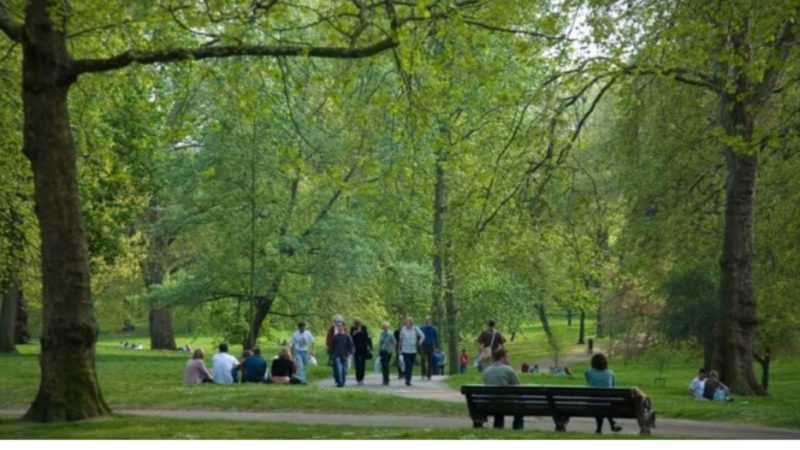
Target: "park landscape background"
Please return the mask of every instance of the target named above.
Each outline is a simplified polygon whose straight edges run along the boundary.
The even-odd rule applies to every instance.
[[[364,392],[333,392],[320,387],[185,387],[178,385],[185,356],[173,350],[186,342],[210,352],[218,342],[274,349],[300,319],[322,336],[333,313],[363,318],[376,336],[380,321],[432,315],[452,362],[492,317],[510,337],[514,364],[578,352],[590,337],[609,353],[620,384],[639,385],[652,396],[660,416],[798,427],[797,351],[800,338],[798,135],[798,1],[664,1],[266,2],[76,2],[20,1],[0,2],[0,223],[2,306],[0,313],[0,408],[27,411],[30,421],[56,422],[102,416],[117,408],[219,408],[250,410],[337,410],[358,407],[380,412],[429,410],[466,417],[464,406],[383,397]],[[158,427],[146,419],[126,417],[71,427],[0,421],[2,436],[95,436],[118,429],[121,437],[188,437],[192,424]],[[717,367],[738,401],[721,405],[689,401],[684,387],[701,365]],[[418,437],[406,431],[319,428],[322,437]],[[238,427],[239,437],[286,437],[277,426],[254,436]],[[452,376],[449,385],[478,381],[474,374]],[[124,341],[144,343],[142,352],[120,348]],[[529,382],[582,382],[541,376]]]

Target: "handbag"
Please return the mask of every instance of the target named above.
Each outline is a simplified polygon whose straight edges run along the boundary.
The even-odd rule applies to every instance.
[[[482,348],[479,354],[480,359],[487,360],[485,359],[490,359],[492,355],[492,350],[494,341],[497,333],[496,330],[493,330],[492,338],[490,342],[490,346]]]
[[[373,354],[371,349],[367,349],[366,354],[365,352],[365,357],[367,360],[372,359],[373,359]]]

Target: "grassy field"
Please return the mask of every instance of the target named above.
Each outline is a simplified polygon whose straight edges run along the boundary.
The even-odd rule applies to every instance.
[[[547,431],[527,430],[521,431],[484,429],[452,429],[350,426],[316,425],[198,420],[185,420],[123,416],[71,423],[47,424],[25,423],[9,417],[0,416],[0,437],[10,439],[218,439],[616,439],[640,439],[640,436],[598,435],[582,433],[556,433]]]
[[[369,411],[390,413],[400,411],[410,414],[422,412],[430,414],[464,415],[466,406],[451,403],[382,396],[363,391],[326,389],[311,385],[306,386],[253,384],[235,385],[212,385],[185,386],[182,382],[184,366],[189,355],[177,352],[122,349],[116,337],[102,339],[97,346],[97,363],[98,375],[104,397],[112,408],[179,409],[201,408],[208,409],[262,411]],[[38,387],[39,365],[36,345],[19,345],[20,355],[0,355],[0,373],[4,374],[0,387],[0,408],[24,408],[34,397]],[[323,366],[310,368],[310,380],[330,376],[330,368]],[[207,351],[207,363],[212,346],[201,343]],[[231,352],[236,355],[241,352],[240,348]],[[264,354],[272,355],[272,348]]]

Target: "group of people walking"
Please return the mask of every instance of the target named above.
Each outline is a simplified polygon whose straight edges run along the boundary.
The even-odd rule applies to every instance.
[[[430,380],[437,365],[435,355],[440,349],[440,342],[437,328],[432,325],[430,316],[426,318],[423,326],[415,326],[412,317],[408,316],[397,327],[392,333],[389,323],[385,320],[381,325],[381,330],[378,340],[378,354],[382,375],[382,385],[389,385],[393,355],[398,369],[398,378],[404,378],[406,385],[411,386],[413,369],[418,353],[420,357],[421,375],[423,380]],[[333,317],[327,334],[326,341],[336,387],[345,387],[348,361],[352,358],[355,369],[356,382],[363,386],[365,375],[366,361],[374,357],[372,337],[360,318],[355,319],[348,332],[345,327],[345,319],[338,314]]]

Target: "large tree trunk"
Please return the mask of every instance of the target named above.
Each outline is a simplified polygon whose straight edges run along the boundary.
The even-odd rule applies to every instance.
[[[145,287],[149,290],[158,285],[162,284],[167,271],[167,266],[166,262],[169,256],[169,245],[170,237],[163,232],[151,231],[149,236],[148,254],[141,266]],[[166,350],[175,350],[176,346],[172,321],[172,311],[153,302],[150,304],[149,321],[150,349],[155,350],[159,349]],[[152,230],[159,221],[158,206],[158,201],[155,195],[150,200],[145,218],[148,226]]]
[[[596,338],[604,338],[604,324],[602,314],[602,309],[599,304],[596,311]]]
[[[727,155],[729,168],[725,218],[725,225],[722,257],[720,262],[722,270],[717,346],[715,357],[715,366],[720,372],[721,380],[737,393],[747,395],[765,393],[755,378],[753,367],[753,340],[757,323],[756,302],[752,281],[753,243],[753,213],[757,163],[757,155],[738,155],[728,150]]]
[[[727,172],[726,187],[726,201],[722,256],[720,262],[722,271],[715,357],[715,366],[719,372],[722,380],[734,392],[745,395],[763,395],[764,391],[757,381],[754,372],[753,341],[757,323],[756,301],[752,279],[754,250],[753,239],[753,216],[758,164],[757,152],[742,152],[727,146],[723,150],[726,160]],[[748,145],[752,142],[754,121],[746,101],[736,96],[722,95],[720,99],[720,121],[728,136],[733,137]],[[747,74],[741,74],[737,80],[737,92],[747,92]]]
[[[95,365],[95,347],[98,331],[92,308],[87,240],[79,199],[76,172],[76,152],[70,129],[67,107],[68,91],[75,78],[71,68],[71,59],[67,52],[64,34],[55,30],[48,14],[48,1],[31,0],[26,11],[23,51],[24,150],[33,166],[35,193],[35,210],[40,224],[42,272],[43,316],[40,363],[41,375],[38,394],[24,418],[39,421],[79,420],[109,414],[110,410],[104,401],[97,380]]]
[[[0,286],[0,325],[0,353],[17,353],[15,335],[17,306],[21,292],[17,280],[16,271],[11,268]]]
[[[152,305],[149,312],[149,330],[151,345],[151,349],[175,350],[176,346],[172,322],[172,313],[170,309],[160,309]]]

